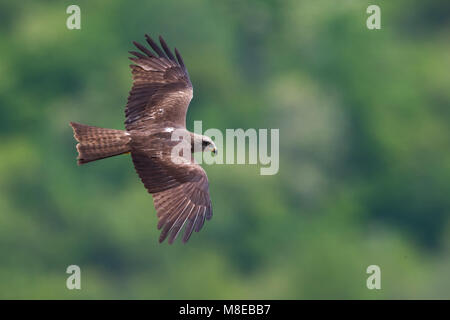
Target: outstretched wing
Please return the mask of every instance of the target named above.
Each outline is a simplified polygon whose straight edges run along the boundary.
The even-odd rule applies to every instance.
[[[159,240],[161,242],[168,236],[168,241],[170,245],[177,237],[184,225],[186,225],[182,240],[187,243],[193,231],[200,231],[206,219],[212,218],[212,208],[208,188],[208,180],[204,170],[200,179],[192,182],[186,182],[177,187],[153,194],[154,202],[159,220],[158,225],[158,229],[163,228]]]
[[[175,47],[175,57],[161,36],[159,38],[163,50],[146,34],[146,40],[154,52],[137,42],[133,42],[141,52],[130,51],[135,57],[130,58],[135,64],[130,65],[132,71],[133,85],[128,98],[128,102],[125,111],[126,117],[125,126],[128,131],[135,130],[142,130],[154,129],[169,127],[180,127],[185,128],[187,108],[193,95],[193,91],[189,76],[183,61],[179,53]]]
[[[209,193],[209,185],[206,173],[192,158],[188,160],[178,156],[178,163],[174,162],[171,152],[174,142],[167,138],[165,133],[159,133],[151,136],[151,144],[147,138],[135,139],[133,150],[131,154],[135,168],[146,188],[153,196],[155,206],[159,220],[157,229],[162,229],[159,242],[163,241],[168,237],[169,244],[173,243],[185,225],[186,225],[182,240],[187,243],[193,231],[199,232],[206,219],[210,219],[212,215],[212,208]]]

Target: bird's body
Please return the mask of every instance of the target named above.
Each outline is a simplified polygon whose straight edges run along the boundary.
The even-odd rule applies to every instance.
[[[163,50],[146,34],[147,41],[157,56],[147,48],[138,43],[134,43],[141,52],[129,52],[136,56],[130,59],[135,63],[131,65],[133,80],[133,86],[130,92],[126,109],[125,130],[107,129],[71,122],[77,144],[78,156],[78,163],[83,164],[93,161],[118,155],[130,153],[136,170],[148,192],[152,194],[159,221],[157,229],[162,229],[160,243],[168,236],[169,244],[174,241],[184,226],[183,242],[187,241],[193,232],[201,229],[206,219],[211,219],[212,213],[208,181],[205,171],[195,161],[191,155],[183,157],[172,152],[181,141],[173,138],[173,132],[189,138],[191,152],[198,150],[216,152],[216,147],[210,138],[192,133],[186,130],[186,113],[193,94],[192,85],[180,54],[175,48],[176,59],[160,36],[160,42]]]

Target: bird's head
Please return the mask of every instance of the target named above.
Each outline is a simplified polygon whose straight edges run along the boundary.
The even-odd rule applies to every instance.
[[[215,154],[213,155],[217,155],[218,150],[215,144],[212,140],[212,139],[206,136],[203,136],[202,139],[202,150],[203,152],[207,152],[209,151],[213,153]]]
[[[191,133],[192,141],[191,139],[191,144],[192,152],[196,152],[201,150],[202,152],[206,152],[210,151],[211,152],[215,155],[217,154],[218,150],[215,144],[210,137],[193,133]]]

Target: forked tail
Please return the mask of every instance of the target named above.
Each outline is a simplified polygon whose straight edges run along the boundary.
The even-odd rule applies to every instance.
[[[79,165],[93,161],[118,155],[130,152],[130,148],[129,144],[131,139],[128,133],[122,130],[108,129],[91,126],[70,122],[70,124],[73,129],[75,139],[79,142],[76,147],[78,152],[77,160]]]

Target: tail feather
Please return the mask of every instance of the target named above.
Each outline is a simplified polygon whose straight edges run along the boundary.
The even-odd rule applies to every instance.
[[[130,148],[129,144],[131,140],[129,135],[126,131],[113,129],[108,129],[85,125],[73,122],[69,122],[73,130],[75,139],[79,142],[76,147],[78,152],[77,160],[79,165],[93,161],[118,155],[130,152]]]

